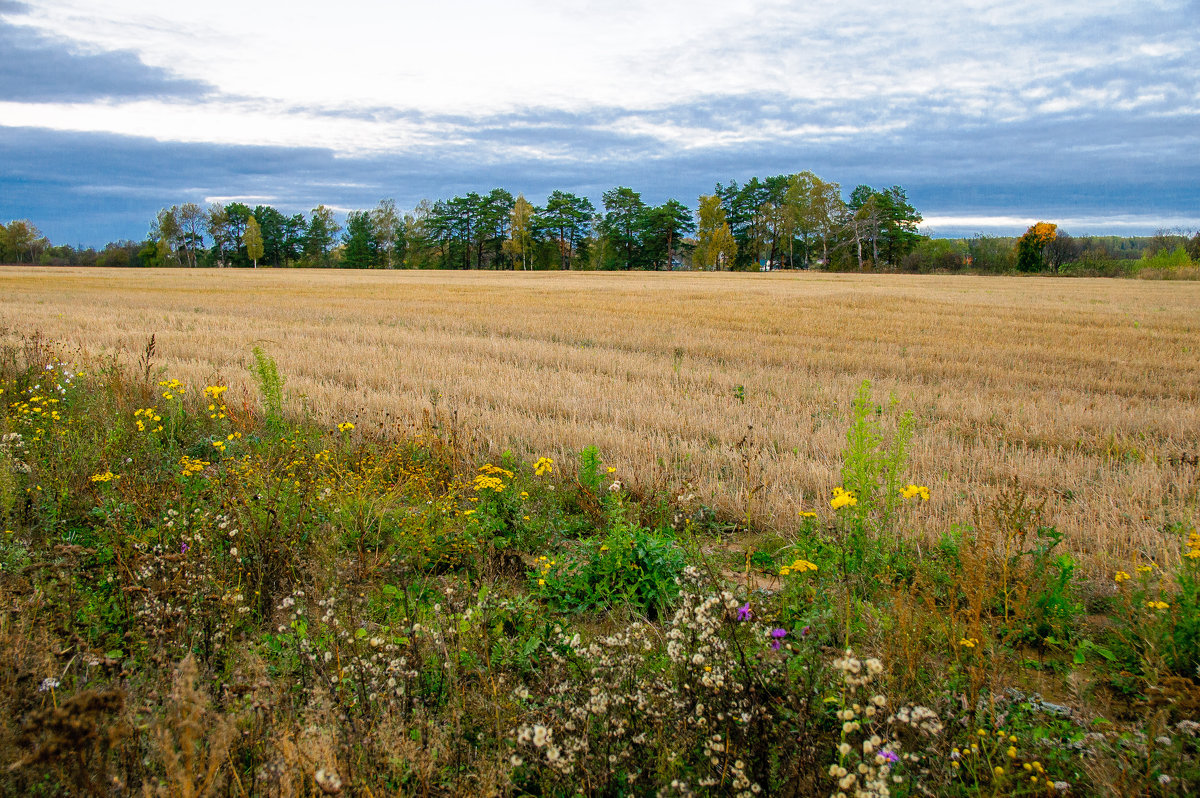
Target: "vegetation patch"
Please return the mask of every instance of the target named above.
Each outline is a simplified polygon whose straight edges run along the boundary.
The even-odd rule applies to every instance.
[[[596,448],[582,451],[570,467],[546,455],[532,463],[501,452],[480,461],[446,425],[428,424],[401,438],[377,438],[349,419],[323,426],[282,412],[284,378],[267,350],[253,353],[259,401],[231,403],[224,383],[191,384],[153,367],[153,346],[136,372],[103,362],[74,362],[39,338],[0,352],[0,709],[0,793],[12,795],[361,795],[403,794],[620,795],[907,795],[1192,794],[1199,780],[1200,540],[1193,518],[1164,530],[1174,556],[1133,561],[1104,579],[1086,580],[1039,502],[1015,482],[989,503],[964,508],[959,523],[930,546],[918,535],[933,492],[908,477],[908,457],[920,413],[905,413],[863,383],[854,397],[835,489],[806,509],[794,530],[756,530],[695,507],[694,495],[670,503],[632,490]]]

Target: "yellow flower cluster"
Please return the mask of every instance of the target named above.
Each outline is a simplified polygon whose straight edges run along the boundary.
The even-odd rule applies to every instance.
[[[901,494],[904,499],[908,499],[919,498],[924,501],[928,501],[930,493],[928,488],[924,486],[919,486],[914,484],[910,484],[901,490]]]
[[[801,574],[807,571],[817,571],[818,567],[814,563],[801,559],[797,559],[790,564],[780,569],[780,576],[787,576],[793,573]]]
[[[540,556],[535,560],[535,568],[537,569],[538,581],[538,586],[544,586],[546,582],[544,578],[556,563],[556,561],[545,556]]]
[[[841,487],[836,487],[833,491],[833,495],[830,503],[832,508],[836,510],[847,506],[854,507],[857,503],[857,499],[853,492],[846,491]]]
[[[1187,550],[1184,555],[1186,558],[1194,560],[1200,559],[1200,533],[1195,529],[1191,529],[1186,545]]]
[[[800,517],[809,518],[813,518],[817,517],[817,513],[812,511],[800,511],[799,514]]]
[[[1169,608],[1169,604],[1160,600],[1146,602],[1146,607],[1150,609],[1159,610],[1164,610]]]
[[[153,431],[162,431],[162,427],[160,423],[163,420],[154,407],[149,408],[141,408],[134,411],[135,423],[139,432],[145,432],[148,424],[157,424]]]
[[[1114,576],[1114,580],[1119,584],[1130,579],[1131,578],[1130,574],[1122,570],[1118,570]]]
[[[224,419],[227,408],[221,399],[222,394],[229,389],[227,386],[208,386],[204,388],[204,394],[211,399],[208,409],[211,419]]]
[[[337,428],[339,432],[346,433],[351,431],[355,429],[355,425],[351,422],[346,422],[338,423]]]
[[[536,475],[540,477],[553,471],[553,462],[552,458],[542,457],[535,462],[533,467]]]
[[[110,471],[105,471],[107,472],[96,474],[90,477],[91,482],[96,483],[106,483],[117,479],[121,479],[119,475],[114,474]]]
[[[181,475],[186,477],[200,473],[210,464],[208,461],[192,458],[187,455],[183,455],[180,460],[181,471]]]
[[[506,477],[510,479],[514,476],[512,471],[490,464],[485,464],[479,468],[479,474],[474,478],[473,487],[478,492],[491,490],[497,493],[502,492],[506,486],[502,478]]]
[[[967,638],[963,637],[958,643],[961,647],[974,649],[979,644],[979,640],[976,638]]]
[[[166,399],[174,399],[176,394],[183,394],[186,390],[185,385],[175,378],[167,381],[161,381],[157,384],[165,389],[161,396]]]

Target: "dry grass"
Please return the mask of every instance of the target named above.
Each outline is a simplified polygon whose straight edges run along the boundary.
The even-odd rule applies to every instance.
[[[731,516],[744,513],[747,483],[738,444],[753,426],[751,482],[767,484],[754,498],[753,519],[787,529],[802,508],[820,507],[836,482],[851,396],[864,378],[918,417],[909,473],[935,494],[924,516],[933,534],[970,520],[970,505],[1015,477],[1035,495],[1049,496],[1048,515],[1092,568],[1164,553],[1166,523],[1196,519],[1200,433],[1200,285],[1189,282],[935,276],[333,272],[321,271],[141,271],[0,269],[0,323],[13,334],[37,331],[96,355],[116,353],[130,366],[151,333],[157,334],[158,362],[169,376],[196,383],[221,379],[250,393],[250,349],[259,344],[278,360],[290,402],[331,424],[348,418],[389,431],[419,415],[434,397],[488,448],[567,459],[590,443],[636,485],[691,490]]]

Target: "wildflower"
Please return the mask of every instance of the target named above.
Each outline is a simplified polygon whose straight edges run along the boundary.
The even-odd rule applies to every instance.
[[[43,679],[39,686],[39,692],[45,692],[52,691],[58,687],[59,687],[60,683],[58,679],[52,677],[48,677]]]
[[[924,486],[919,486],[914,484],[910,484],[901,490],[901,494],[904,499],[908,499],[919,498],[924,501],[928,501],[929,497],[929,489]]]
[[[537,476],[542,476],[553,472],[553,462],[552,458],[540,457],[534,464],[533,468]]]
[[[1118,570],[1114,576],[1114,580],[1119,584],[1130,579],[1132,577],[1128,573],[1122,570]]]
[[[737,609],[737,621],[749,621],[753,616],[749,602],[748,602]]]
[[[1137,566],[1136,570],[1139,574],[1151,572],[1155,566],[1154,566],[1153,562],[1149,564],[1143,564]]]
[[[354,423],[346,421],[348,422],[342,422],[337,425],[339,432],[346,433],[352,431],[355,427]]]
[[[106,472],[94,475],[90,477],[90,481],[94,483],[106,483],[116,479],[120,479],[119,475],[114,474],[110,471],[106,471]]]
[[[800,517],[813,518],[817,517],[817,513],[812,511],[800,511],[799,514]]]
[[[830,503],[832,508],[836,510],[848,506],[853,506],[857,505],[857,499],[853,492],[849,492],[840,487],[833,489],[833,495]]]
[[[1158,610],[1164,610],[1169,608],[1169,604],[1160,600],[1156,601],[1150,601],[1146,602],[1147,608]]]
[[[884,760],[890,764],[893,764],[899,761],[899,756],[895,752],[885,748],[880,751],[879,754]]]
[[[971,637],[973,638],[963,638],[959,640],[959,645],[965,648],[975,648],[979,643],[978,639]]]
[[[773,639],[771,645],[771,649],[778,650],[781,648],[783,638],[787,636],[787,630],[780,628],[775,628],[771,630],[770,635]]]

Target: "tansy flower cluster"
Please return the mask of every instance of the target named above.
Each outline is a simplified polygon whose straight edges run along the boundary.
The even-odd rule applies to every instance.
[[[901,496],[905,499],[919,498],[924,501],[928,501],[930,493],[928,488],[924,486],[919,486],[914,484],[910,484],[901,490]]]
[[[97,474],[90,477],[90,481],[94,483],[107,483],[120,478],[120,476],[112,473],[111,471],[105,471],[105,472]]]
[[[503,491],[506,486],[502,478],[506,477],[510,479],[513,477],[513,472],[490,464],[485,464],[479,468],[479,474],[474,478],[473,487],[478,492],[483,492],[489,490],[499,493]]]
[[[541,457],[534,463],[533,468],[537,476],[543,476],[553,472],[553,461],[551,458]]]
[[[818,567],[814,563],[801,559],[796,559],[790,564],[781,568],[780,572],[780,576],[787,576],[793,573],[801,574],[807,571],[817,571]]]
[[[857,503],[857,499],[853,492],[850,492],[839,486],[833,489],[833,495],[830,503],[832,508],[836,510],[847,506],[854,507]]]
[[[211,464],[208,461],[192,458],[187,455],[183,455],[180,460],[181,471],[181,475],[186,477],[194,475],[201,472]]]

